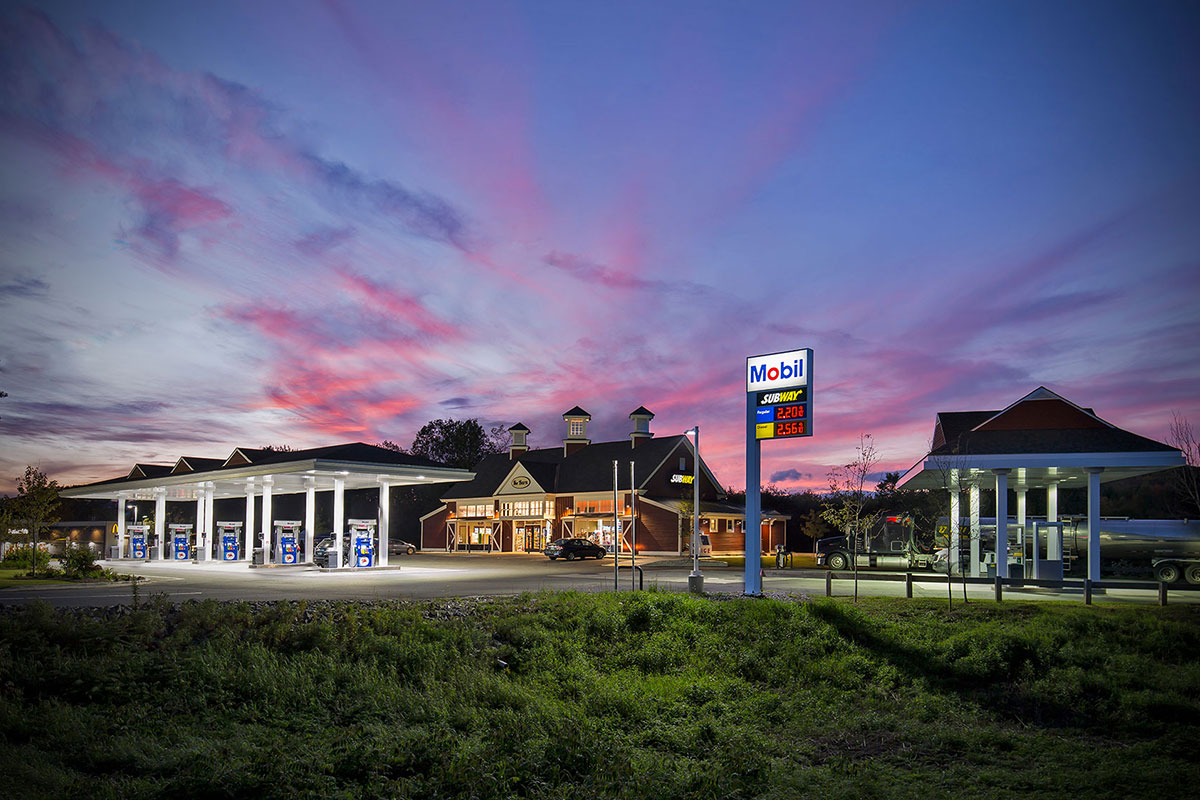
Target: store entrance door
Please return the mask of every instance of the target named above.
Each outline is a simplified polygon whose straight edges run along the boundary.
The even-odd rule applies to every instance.
[[[515,538],[517,552],[541,552],[546,546],[545,531],[541,524],[530,523],[522,524],[518,523],[515,529]]]

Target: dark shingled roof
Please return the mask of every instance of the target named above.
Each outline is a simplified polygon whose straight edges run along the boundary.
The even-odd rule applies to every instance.
[[[591,444],[564,456],[562,447],[533,450],[519,454],[514,460],[507,454],[488,455],[474,467],[475,479],[454,484],[442,496],[442,500],[493,497],[516,462],[520,463],[546,492],[558,494],[595,491],[612,486],[612,460],[618,460],[618,490],[629,490],[629,461],[633,460],[638,484],[650,477],[651,473],[686,437],[681,435],[647,440],[634,449],[628,439]]]
[[[523,425],[523,423],[518,422],[509,428],[508,431],[521,431],[528,432],[531,430],[529,428]]]
[[[652,419],[655,415],[643,406],[640,406],[628,415],[632,418],[635,416],[646,416]]]
[[[1172,451],[1176,448],[1118,428],[1096,428],[1098,429],[966,431],[950,442],[934,450],[932,455],[963,455],[1147,452]]]
[[[183,461],[190,467],[192,471],[202,471],[220,468],[224,464],[226,459],[220,458],[207,458],[183,456],[179,460]],[[181,468],[178,472],[184,472]],[[177,461],[176,466],[180,466]],[[172,472],[176,471],[173,467]]]
[[[585,417],[591,420],[591,415],[580,407],[576,406],[561,415],[565,418],[570,417]]]
[[[278,464],[312,460],[339,461],[422,467],[443,467],[448,466],[422,457],[398,452],[385,448],[360,442],[291,451],[278,451],[254,448],[235,448],[250,459],[250,465]],[[173,473],[187,475],[208,472],[217,473],[236,470],[246,465],[240,464],[224,466],[226,459],[203,459],[187,457],[190,463],[203,462],[207,466],[195,468],[194,473]],[[174,465],[135,464],[147,478],[163,477],[172,474]],[[143,479],[126,476],[70,487],[95,486]]]

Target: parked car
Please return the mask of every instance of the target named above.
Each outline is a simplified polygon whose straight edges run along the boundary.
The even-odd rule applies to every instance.
[[[413,555],[416,551],[415,545],[406,541],[397,539],[389,539],[388,546],[388,551],[389,555],[398,555],[402,554]]]
[[[602,547],[586,539],[577,538],[561,539],[553,541],[545,548],[544,552],[551,561],[561,557],[568,561],[590,557],[601,559],[607,555],[607,551]]]

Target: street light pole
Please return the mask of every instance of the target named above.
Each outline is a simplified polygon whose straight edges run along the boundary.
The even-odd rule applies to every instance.
[[[700,501],[700,474],[699,425],[685,433],[694,436],[693,517],[692,551],[693,555],[693,569],[688,579],[688,587],[690,592],[703,593],[703,576],[699,568],[700,523],[699,505]]]

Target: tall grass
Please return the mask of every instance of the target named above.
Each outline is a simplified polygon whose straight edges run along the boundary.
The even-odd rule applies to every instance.
[[[170,604],[154,599],[134,613],[71,613],[35,606],[0,613],[0,763],[8,797],[391,797],[542,798],[961,797],[1170,795],[1200,777],[1194,750],[1200,707],[1200,614],[1187,606],[1153,609],[972,604],[949,613],[932,601],[711,601],[678,594],[647,592],[634,595],[538,594],[502,601],[389,604]]]

